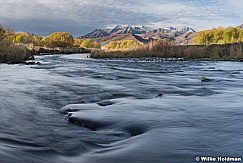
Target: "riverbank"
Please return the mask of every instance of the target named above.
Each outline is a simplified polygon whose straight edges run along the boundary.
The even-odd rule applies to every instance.
[[[57,47],[51,48],[39,46],[32,46],[28,44],[19,44],[5,43],[1,42],[0,45],[0,63],[16,64],[20,63],[29,64],[35,64],[32,62],[27,62],[28,59],[35,55],[42,55],[61,54],[73,54],[86,53],[90,53],[92,49],[88,49],[79,47]]]
[[[242,46],[243,48],[243,43],[228,44],[222,45],[207,45],[209,46],[199,45],[177,46],[172,46],[166,45],[162,43],[155,43],[151,44],[145,45],[139,48],[127,50],[111,51],[100,50],[96,50],[91,52],[91,58],[149,58],[153,57],[164,58],[182,58],[188,60],[198,59],[215,60],[242,60],[243,58],[243,53]]]
[[[52,54],[67,54],[84,53],[89,53],[92,51],[90,50],[85,48],[77,47],[57,47],[51,48],[39,46],[27,46],[28,50],[30,51],[31,55],[35,55]]]

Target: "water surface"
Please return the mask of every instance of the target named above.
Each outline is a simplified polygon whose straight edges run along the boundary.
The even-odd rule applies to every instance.
[[[194,162],[196,156],[226,156],[243,157],[243,152],[243,81],[243,67],[241,62],[204,62],[182,61],[176,62],[170,61],[162,62],[158,60],[139,60],[135,59],[123,60],[95,60],[86,58],[86,54],[70,55],[36,56],[41,65],[0,65],[0,162],[7,163],[24,163],[28,162],[39,163],[49,162],[54,163],[120,163],[129,162],[133,163],[164,162]],[[201,76],[209,77],[211,82],[201,82]]]

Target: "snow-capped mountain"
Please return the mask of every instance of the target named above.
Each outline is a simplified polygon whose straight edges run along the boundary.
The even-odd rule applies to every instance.
[[[165,37],[171,38],[179,36],[188,32],[195,32],[192,28],[184,26],[185,27],[178,28],[170,27],[160,28],[156,28],[148,27],[141,25],[134,26],[128,25],[115,25],[117,26],[107,29],[97,29],[92,32],[80,37],[81,38],[97,38],[109,36],[115,34],[132,34],[139,35],[145,38],[148,37],[154,37],[160,34],[161,36],[167,38]]]

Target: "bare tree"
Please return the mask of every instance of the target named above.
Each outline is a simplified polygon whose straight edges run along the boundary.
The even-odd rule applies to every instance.
[[[1,24],[0,26],[0,41],[4,40],[6,38],[12,34],[13,33],[11,29],[9,28],[3,27]]]

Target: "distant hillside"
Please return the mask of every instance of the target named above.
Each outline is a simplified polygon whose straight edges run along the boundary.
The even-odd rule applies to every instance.
[[[99,38],[109,36],[111,35],[105,31],[101,29],[98,29],[94,30],[94,31],[83,36],[77,38],[83,38],[84,39],[89,38],[96,39],[94,38]]]
[[[171,41],[175,41],[179,43],[180,44],[187,44],[191,42],[191,37],[194,32],[196,31],[189,27],[173,28],[175,27],[159,28],[153,28],[140,25],[136,26],[124,25],[117,25],[117,26],[107,29],[97,29],[83,36],[77,37],[83,39],[90,38],[94,39],[98,42],[103,46],[107,44],[111,41],[119,41],[127,39],[130,39],[135,40],[141,43],[146,43],[152,40],[157,40],[168,39]],[[185,38],[185,40],[182,39]]]
[[[175,38],[175,40],[174,40],[176,45],[192,45],[193,43],[193,37],[194,39],[197,35],[197,33],[195,32],[188,32],[186,33],[181,35]]]
[[[106,37],[102,37],[94,39],[94,41],[96,41],[100,43],[102,47],[106,45],[111,41],[116,41],[129,40],[133,40],[138,42],[142,44],[148,43],[148,42],[152,40],[146,39],[145,39],[137,35],[131,34],[114,34]]]

